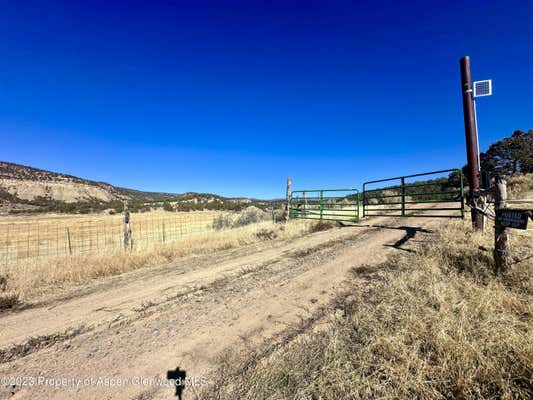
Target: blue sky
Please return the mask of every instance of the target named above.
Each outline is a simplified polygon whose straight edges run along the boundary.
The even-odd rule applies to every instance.
[[[46,1],[1,1],[0,26],[0,159],[144,190],[175,192],[193,191],[264,198],[283,197],[285,177],[291,175],[295,188],[359,187],[364,180],[461,166],[466,162],[458,61],[462,55],[471,55],[473,79],[493,78],[495,95],[477,102],[481,148],[517,129],[533,129],[533,78],[533,2],[497,1],[461,2],[243,1],[87,2],[50,0]]]

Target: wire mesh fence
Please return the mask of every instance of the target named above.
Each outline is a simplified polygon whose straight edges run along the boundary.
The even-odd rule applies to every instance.
[[[117,214],[98,217],[82,216],[17,217],[8,217],[0,222],[0,263],[6,265],[15,264],[22,260],[56,257],[94,253],[101,254],[124,251],[124,236],[123,217]],[[173,242],[213,230],[213,221],[217,212],[201,211],[203,212],[158,212],[131,214],[132,240],[132,251],[141,251],[157,245]]]

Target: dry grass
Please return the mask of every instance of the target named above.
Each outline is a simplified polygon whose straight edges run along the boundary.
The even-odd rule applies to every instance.
[[[114,275],[141,268],[159,265],[179,258],[197,254],[205,254],[220,250],[233,248],[257,242],[276,238],[280,240],[286,240],[298,237],[313,231],[315,223],[308,221],[294,221],[287,225],[264,222],[234,229],[221,231],[210,231],[172,243],[157,246],[142,252],[127,253],[120,251],[113,254],[96,255],[92,254],[81,256],[50,258],[43,260],[28,260],[18,265],[8,265],[0,266],[0,303],[5,302],[4,309],[17,305],[19,301],[26,302],[40,298],[56,288],[87,283],[94,279]]]
[[[526,199],[524,198],[533,199],[533,173],[528,174],[515,174],[510,177],[508,181],[508,194],[510,199]]]
[[[491,273],[490,236],[484,237],[470,230],[466,221],[451,222],[431,243],[419,247],[416,253],[405,253],[380,267],[362,267],[354,270],[354,288],[350,296],[338,299],[337,310],[326,329],[300,335],[276,349],[269,347],[225,354],[213,376],[214,382],[201,397],[208,399],[448,399],[524,399],[533,397],[533,307],[533,281],[531,277],[532,259],[526,259],[515,264],[506,276],[496,278]],[[514,247],[531,255],[531,236],[514,238]]]
[[[103,214],[97,215],[63,215],[50,214],[37,216],[0,216],[0,264],[15,264],[22,260],[33,258],[44,260],[49,257],[55,257],[69,255],[86,255],[92,253],[102,254],[115,252],[123,247],[123,218],[122,214],[110,215]],[[133,236],[133,250],[142,252],[161,243],[176,241],[203,232],[213,230],[213,220],[218,213],[212,211],[190,212],[174,212],[154,211],[145,213],[131,213],[131,221]]]

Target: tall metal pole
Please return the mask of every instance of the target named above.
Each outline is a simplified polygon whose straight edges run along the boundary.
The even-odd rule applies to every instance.
[[[460,59],[461,83],[465,131],[467,156],[467,175],[469,183],[469,203],[474,207],[474,200],[479,192],[479,172],[477,136],[474,105],[472,90],[472,84],[470,68],[470,58],[466,56]],[[475,230],[482,230],[482,216],[480,212],[472,207],[471,211],[472,223]]]

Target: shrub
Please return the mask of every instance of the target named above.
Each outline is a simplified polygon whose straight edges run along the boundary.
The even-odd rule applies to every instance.
[[[8,281],[9,277],[6,275],[0,275],[0,312],[14,307],[20,303],[19,295],[13,291],[8,289]]]
[[[220,214],[216,216],[215,217],[212,224],[213,229],[218,230],[227,229],[232,227],[233,223],[233,221],[230,215],[226,214]]]
[[[285,211],[284,207],[282,207],[274,210],[273,217],[274,222],[281,222],[285,221]]]
[[[163,204],[163,210],[169,212],[175,211],[174,210],[174,209],[172,205],[167,201],[166,200]]]
[[[255,235],[258,239],[263,240],[272,240],[276,238],[277,238],[278,234],[274,229],[268,229],[264,228],[266,229],[262,229],[255,233]]]
[[[250,206],[245,209],[240,213],[238,219],[233,223],[233,227],[238,227],[260,222],[265,221],[269,219],[269,215],[265,212],[258,208],[254,206]]]
[[[313,233],[327,230],[332,229],[334,226],[335,228],[335,223],[334,223],[330,221],[320,221],[316,223],[311,227],[311,232]]]
[[[0,293],[0,312],[6,310],[13,308],[21,303],[20,300],[18,293],[11,292],[9,293]]]

